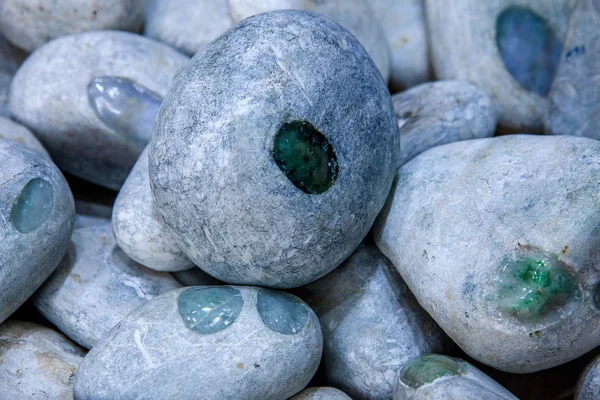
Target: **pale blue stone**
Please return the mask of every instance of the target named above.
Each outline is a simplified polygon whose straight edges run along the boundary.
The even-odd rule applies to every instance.
[[[289,293],[266,289],[261,289],[258,294],[257,307],[260,316],[264,324],[270,329],[279,333],[290,335],[299,333],[306,325],[309,315],[306,305],[299,299]]]
[[[44,224],[51,215],[54,202],[53,199],[53,189],[51,184],[44,180],[39,178],[34,178],[27,183],[22,190],[18,198],[12,207],[11,212],[11,220],[14,227],[21,233],[28,233],[35,230]]]
[[[243,307],[244,302],[242,297],[240,291],[229,286],[223,286],[221,287],[192,287],[181,293],[178,299],[178,311],[186,326],[190,329],[201,334],[212,334],[223,330],[232,324],[238,317]]]
[[[88,86],[89,102],[96,114],[103,123],[118,134],[133,141],[141,147],[145,146],[150,140],[153,128],[162,100],[161,96],[133,81],[126,78],[104,76],[95,78]]]

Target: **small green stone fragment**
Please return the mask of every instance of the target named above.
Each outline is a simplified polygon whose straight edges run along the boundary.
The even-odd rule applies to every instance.
[[[284,123],[280,128],[275,138],[274,144],[273,155],[275,162],[288,179],[297,187],[308,194],[321,194],[327,191],[337,179],[339,170],[337,158],[333,148],[325,136],[309,123],[305,121],[294,121]]]
[[[457,360],[446,356],[433,354],[429,354],[412,358],[406,363],[401,371],[400,380],[406,385],[412,388],[418,388],[428,383],[431,383],[442,377],[449,376],[458,376],[465,372],[464,368]]]
[[[264,324],[270,329],[279,333],[287,335],[293,335],[298,333],[306,326],[309,316],[308,308],[296,297],[288,293],[274,290],[262,289],[258,292],[257,307],[260,316]]]
[[[228,286],[220,287],[192,287],[184,291],[179,295],[178,302],[178,311],[186,326],[193,331],[202,334],[212,334],[223,330],[232,324],[238,317],[243,307],[244,302],[239,290],[233,288]]]
[[[11,211],[11,221],[14,227],[21,233],[29,233],[41,227],[49,218],[52,212],[53,204],[53,189],[51,184],[44,180],[39,178],[34,178],[25,185],[16,201],[13,205]]]

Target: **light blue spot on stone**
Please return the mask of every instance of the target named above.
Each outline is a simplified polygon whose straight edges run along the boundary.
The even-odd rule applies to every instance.
[[[88,96],[91,107],[102,122],[116,133],[135,142],[140,147],[144,147],[151,138],[153,127],[162,101],[162,97],[139,84],[127,78],[111,77],[106,76],[95,78],[88,86]]]
[[[13,225],[19,232],[24,233],[32,232],[44,224],[49,218],[52,212],[53,204],[53,189],[50,183],[40,178],[34,178],[25,185],[16,201],[13,205],[11,211],[11,221]]]
[[[184,291],[179,295],[178,302],[178,311],[186,326],[190,329],[201,334],[212,334],[223,330],[232,324],[238,317],[243,307],[244,302],[239,290],[233,288],[228,286],[220,287],[192,287]]]
[[[258,294],[257,307],[260,316],[264,324],[270,329],[279,333],[289,335],[297,334],[304,328],[307,323],[309,315],[307,307],[296,297],[288,293],[265,289],[261,289]]]
[[[529,9],[524,7],[512,6],[504,10],[498,18],[496,25],[496,41],[502,59],[506,68],[522,87],[541,96],[546,96],[549,91],[559,63],[563,44],[548,25],[546,21]]]

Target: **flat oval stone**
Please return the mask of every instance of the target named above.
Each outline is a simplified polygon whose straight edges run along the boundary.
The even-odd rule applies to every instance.
[[[0,139],[9,140],[23,145],[31,149],[37,150],[40,153],[45,157],[50,160],[51,158],[47,151],[30,130],[23,126],[7,118],[0,117]]]
[[[314,388],[308,388],[304,390],[296,395],[290,398],[289,400],[353,400],[343,392],[337,389],[330,387],[316,387]]]
[[[305,304],[296,297],[288,293],[273,290],[261,289],[258,293],[257,306],[258,312],[262,320],[267,327],[272,330],[287,335],[294,335],[299,333],[306,325],[309,319],[309,311]]]
[[[75,214],[73,200],[69,187],[63,176],[53,163],[36,151],[10,141],[0,139],[0,159],[2,163],[0,170],[0,241],[2,249],[0,255],[0,323],[4,320],[32,295],[54,270],[67,250],[73,226]]]
[[[249,399],[274,400],[287,399],[299,392],[308,384],[318,367],[322,351],[322,339],[319,321],[314,313],[304,305],[308,315],[304,329],[293,335],[282,335],[266,326],[256,310],[257,298],[262,288],[237,286],[207,287],[200,286],[172,290],[153,299],[127,316],[88,353],[76,374],[74,389],[75,398],[148,398],[163,399],[172,398],[174,393],[184,399],[202,398],[213,399]],[[234,310],[237,315],[233,321],[231,312],[221,313],[225,309]],[[232,321],[226,327],[223,321]],[[201,310],[204,304],[209,310]]]

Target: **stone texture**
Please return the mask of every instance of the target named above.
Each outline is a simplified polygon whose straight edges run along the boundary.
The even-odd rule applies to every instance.
[[[249,18],[211,44],[179,74],[160,111],[149,152],[151,186],[159,212],[175,234],[182,249],[195,264],[216,278],[228,282],[287,288],[305,284],[329,272],[351,254],[364,238],[387,196],[394,174],[398,129],[389,92],[375,66],[358,42],[340,26],[315,14],[298,11],[276,11]],[[320,194],[309,194],[299,188],[276,163],[273,156],[274,137],[286,122],[307,122],[324,135],[336,156],[339,175],[328,190]],[[235,68],[230,67],[232,58],[236,60]]]
[[[578,382],[575,395],[575,400],[597,400],[600,393],[600,357],[596,357],[587,367],[583,372]]]
[[[51,161],[51,157],[43,146],[30,130],[23,126],[7,118],[0,117],[0,139],[3,139],[18,143],[24,146],[37,151]]]
[[[289,400],[352,400],[348,395],[337,389],[330,387],[316,387],[312,388],[308,388],[304,390],[298,394],[290,398]]]
[[[5,117],[10,117],[9,102],[9,88],[13,77],[22,61],[25,56],[21,51],[13,47],[4,37],[0,35],[0,116]]]
[[[143,23],[143,9],[144,1],[132,0],[104,0],[100,1],[84,0],[3,0],[0,4],[0,32],[15,45],[29,52],[34,50],[49,41],[66,35],[93,30],[106,29],[111,29],[137,31]]]
[[[88,91],[93,80],[100,77],[115,77],[128,79],[148,90],[161,96],[165,94],[175,75],[188,61],[187,57],[165,45],[136,34],[113,31],[95,31],[61,38],[44,45],[28,57],[15,76],[11,86],[10,99],[11,112],[16,119],[33,131],[46,147],[59,167],[76,176],[115,190],[119,189],[144,147],[131,132],[113,130],[100,119],[91,102]],[[132,108],[126,112],[137,111],[134,115],[127,114],[126,118],[154,119],[154,116],[145,115],[137,98],[126,103]]]
[[[441,351],[447,337],[418,303],[389,260],[384,257],[374,245],[363,243],[350,258],[328,275],[301,289],[301,296],[317,314],[321,323],[324,340],[323,370],[328,383],[340,388],[356,400],[365,399],[382,400],[391,398],[397,373],[409,358],[425,353]]]
[[[212,286],[197,286],[168,292],[152,300],[129,315],[104,339],[88,353],[76,374],[75,398],[134,398],[157,399],[194,398],[200,393],[206,399],[262,399],[267,400],[286,399],[298,392],[308,383],[318,367],[322,349],[322,338],[317,317],[307,306],[289,294],[279,293],[293,299],[306,313],[302,329],[294,334],[283,334],[270,329],[265,325],[257,307],[258,298],[265,289],[249,287]],[[283,323],[296,316],[287,313],[284,303],[277,318]],[[206,328],[220,326],[214,333],[201,333]]]
[[[177,243],[174,235],[166,225],[155,206],[150,187],[148,165],[148,151],[144,150],[121,189],[114,205],[112,217],[113,230],[117,244],[132,259],[149,268],[159,271],[180,271],[189,269],[195,266],[183,252]]]
[[[54,270],[67,249],[74,222],[74,208],[73,199],[66,181],[55,165],[36,151],[15,143],[0,139],[0,159],[3,163],[0,171],[0,241],[2,250],[0,256],[0,324],[25,301]]]
[[[374,228],[374,237],[380,249],[393,262],[420,303],[456,343],[472,357],[495,368],[514,373],[528,373],[552,367],[576,358],[600,345],[600,302],[594,299],[599,277],[594,265],[598,256],[598,199],[596,187],[600,174],[600,143],[594,140],[569,136],[551,136],[508,135],[503,137],[452,143],[429,150],[401,167],[392,193]]]
[[[72,237],[72,243],[66,255],[54,273],[35,295],[34,304],[41,314],[54,324],[66,335],[85,348],[91,348],[129,313],[159,294],[181,286],[169,274],[156,272],[145,268],[131,260],[115,243],[110,222],[75,230]]]
[[[85,352],[62,335],[50,329],[33,323],[9,320],[0,325],[0,392],[5,399],[34,399],[73,400],[73,380],[76,369],[82,360]]]
[[[400,129],[400,147],[398,161],[399,167],[429,148],[457,141],[489,137],[494,136],[496,125],[496,114],[490,96],[476,86],[466,81],[439,81],[423,84],[392,96],[395,111]]]

